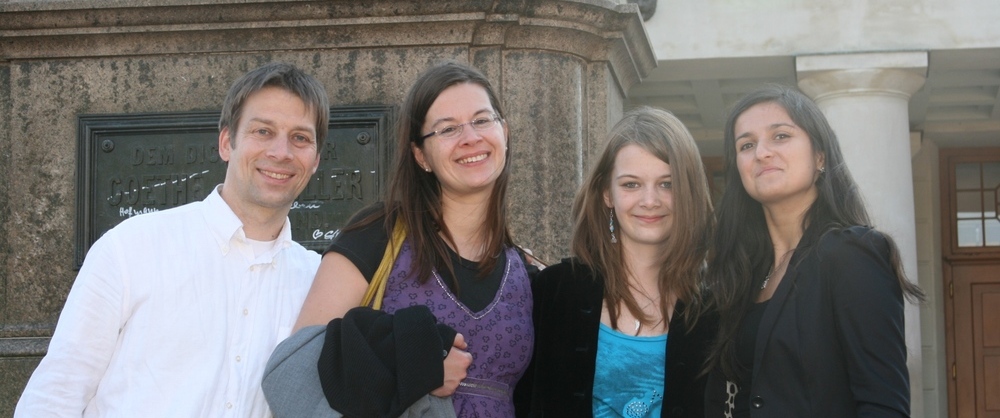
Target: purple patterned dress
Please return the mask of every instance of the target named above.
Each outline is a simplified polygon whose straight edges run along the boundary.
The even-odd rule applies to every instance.
[[[505,250],[507,260],[500,286],[492,302],[480,312],[472,312],[460,302],[448,288],[437,271],[422,285],[411,276],[412,252],[411,240],[405,240],[389,276],[382,309],[390,314],[400,309],[421,304],[428,306],[439,321],[450,326],[463,335],[473,358],[467,375],[452,398],[458,417],[474,417],[489,418],[514,417],[513,388],[528,366],[532,353],[534,334],[531,315],[532,297],[528,275],[521,258],[514,247]]]

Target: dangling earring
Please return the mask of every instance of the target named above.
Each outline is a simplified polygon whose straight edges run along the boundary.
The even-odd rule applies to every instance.
[[[611,243],[617,243],[618,241],[615,235],[614,218],[614,209],[612,208],[610,209],[609,224],[609,228],[611,235]]]

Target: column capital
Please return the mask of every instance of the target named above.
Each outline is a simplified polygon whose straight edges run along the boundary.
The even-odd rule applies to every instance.
[[[868,53],[825,55],[809,55],[796,57],[796,70],[798,78],[798,84],[802,91],[817,101],[843,95],[870,94],[897,96],[909,101],[910,96],[922,87],[925,81],[928,64],[928,52],[886,52],[884,53]]]

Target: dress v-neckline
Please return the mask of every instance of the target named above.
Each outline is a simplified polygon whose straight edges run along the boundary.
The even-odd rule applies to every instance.
[[[504,272],[500,284],[490,303],[479,312],[474,312],[458,299],[445,283],[436,269],[432,269],[432,274],[439,287],[445,292],[444,294],[464,312],[474,319],[479,320],[489,314],[496,306],[499,302],[512,268],[512,258],[508,253]]]

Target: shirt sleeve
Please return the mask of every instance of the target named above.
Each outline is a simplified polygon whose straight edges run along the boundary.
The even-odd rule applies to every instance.
[[[903,300],[901,287],[890,263],[888,242],[879,232],[866,228],[856,227],[828,233],[820,243],[821,271],[828,272],[827,283],[834,297],[835,325],[848,369],[851,391],[858,404],[858,417],[905,417],[909,408],[909,387],[905,341]]]
[[[18,403],[14,414],[15,418],[42,417],[80,417],[94,396],[115,351],[121,327],[124,323],[123,306],[126,291],[117,249],[122,248],[114,243],[113,230],[109,232],[92,246],[68,296],[46,354],[32,375]]]
[[[389,237],[384,227],[384,218],[380,218],[366,225],[359,227],[355,226],[359,221],[369,216],[376,211],[384,210],[382,204],[376,204],[360,211],[351,218],[347,224],[323,253],[336,252],[343,255],[356,266],[369,283],[372,279],[383,257],[389,241]]]

